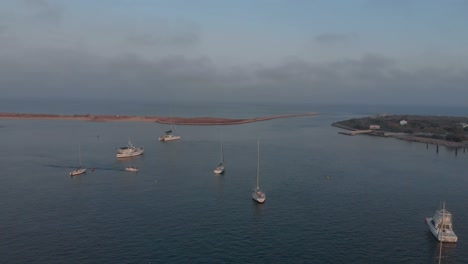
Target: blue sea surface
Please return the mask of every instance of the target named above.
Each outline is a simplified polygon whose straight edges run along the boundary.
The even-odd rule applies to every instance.
[[[121,122],[95,122],[35,120],[0,120],[1,147],[0,160],[0,263],[436,263],[440,245],[429,231],[423,219],[433,215],[443,200],[453,216],[454,229],[459,238],[457,244],[443,244],[443,263],[468,263],[468,209],[468,150],[440,147],[438,154],[435,146],[380,137],[338,135],[339,129],[329,125],[336,121],[382,112],[416,114],[431,114],[468,116],[464,108],[415,108],[408,107],[283,105],[211,104],[135,104],[79,102],[49,104],[32,102],[20,108],[17,104],[1,104],[0,112],[25,112],[71,114],[105,114],[246,117],[313,112],[321,115],[274,120],[231,126],[176,126],[175,131],[183,140],[163,144],[156,139],[170,126],[155,123]],[[268,197],[264,204],[255,204],[250,195],[256,180],[257,139],[260,140],[260,183]],[[125,146],[129,138],[135,146],[145,146],[145,155],[129,159],[116,159],[115,152],[118,147]],[[226,171],[223,176],[214,175],[213,169],[220,162],[220,143],[223,142]],[[88,173],[71,178],[68,173],[79,165],[79,153]],[[123,169],[131,164],[140,168],[137,174]]]

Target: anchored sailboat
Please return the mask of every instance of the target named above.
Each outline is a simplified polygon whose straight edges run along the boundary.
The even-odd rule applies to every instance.
[[[181,137],[172,134],[174,129],[174,123],[172,117],[171,118],[171,130],[167,130],[163,136],[159,137],[159,141],[165,142],[170,141],[180,140]]]
[[[76,169],[70,172],[69,175],[72,176],[80,175],[81,174],[86,173],[86,168],[82,168],[81,153],[81,146],[79,146],[79,156],[80,166]]]
[[[217,174],[223,174],[225,170],[224,163],[223,145],[221,142],[221,161],[218,165],[214,170],[214,173]]]
[[[252,198],[259,203],[263,203],[264,202],[266,198],[266,194],[260,189],[259,182],[259,142],[258,140],[257,145],[257,153],[258,151],[257,158],[257,179],[256,186],[253,188],[252,193]]]

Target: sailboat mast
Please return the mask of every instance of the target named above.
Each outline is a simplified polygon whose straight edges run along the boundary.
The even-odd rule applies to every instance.
[[[170,117],[171,125],[171,129],[174,134],[175,132],[175,128],[174,121],[172,113],[172,109],[171,112],[171,119]]]
[[[224,156],[223,149],[223,145],[221,142],[221,163],[224,163]]]
[[[81,145],[79,145],[79,155],[80,167],[82,167],[81,152]]]
[[[257,142],[257,189],[259,186],[259,139]]]

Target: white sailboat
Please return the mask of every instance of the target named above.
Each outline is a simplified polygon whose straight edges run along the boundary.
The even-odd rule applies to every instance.
[[[165,142],[170,141],[180,140],[181,137],[172,134],[174,129],[174,123],[172,117],[171,119],[171,130],[167,130],[163,136],[159,137],[159,141]]]
[[[70,172],[69,174],[70,176],[74,176],[86,173],[86,168],[82,168],[81,153],[81,145],[79,148],[79,156],[80,166],[76,169]]]
[[[221,142],[221,161],[218,165],[214,170],[214,173],[217,174],[223,174],[225,170],[224,163],[223,145]]]
[[[259,140],[257,143],[257,153],[258,151],[257,158],[257,179],[256,186],[253,188],[252,193],[252,198],[259,203],[263,203],[264,202],[266,198],[266,194],[260,189],[259,184],[259,144]]]

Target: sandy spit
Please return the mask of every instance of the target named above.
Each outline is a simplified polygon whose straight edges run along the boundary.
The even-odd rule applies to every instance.
[[[46,120],[74,120],[81,121],[104,122],[155,122],[163,124],[168,124],[172,123],[180,125],[233,125],[264,121],[275,119],[317,115],[317,113],[307,113],[286,115],[282,115],[262,117],[242,119],[207,117],[170,117],[148,116],[136,116],[114,115],[93,115],[89,114],[81,115],[67,115],[45,114],[14,113],[13,113],[0,113],[0,119],[23,119]]]

